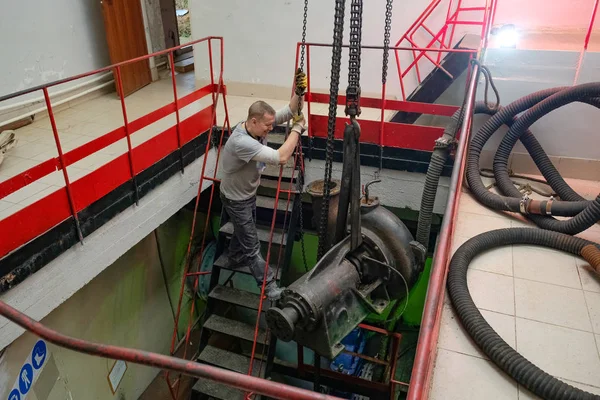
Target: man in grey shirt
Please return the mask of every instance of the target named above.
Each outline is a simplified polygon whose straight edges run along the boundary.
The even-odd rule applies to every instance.
[[[222,151],[219,168],[221,183],[220,187],[221,197],[225,210],[234,226],[234,232],[230,244],[228,253],[229,265],[233,267],[249,267],[258,285],[262,286],[266,264],[260,252],[260,246],[256,226],[256,194],[260,181],[260,176],[267,164],[276,165],[284,164],[290,159],[306,125],[303,116],[296,116],[301,98],[295,93],[288,106],[277,112],[269,105],[263,101],[257,101],[250,106],[246,121],[238,124],[233,131]],[[291,119],[294,117],[294,123],[286,142],[277,150],[266,146],[266,136],[274,127]],[[265,293],[272,302],[280,298],[283,288],[278,287],[272,270],[267,270]]]

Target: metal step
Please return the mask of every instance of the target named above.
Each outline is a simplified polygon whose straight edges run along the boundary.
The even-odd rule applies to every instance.
[[[212,346],[207,345],[198,358],[198,361],[208,364],[244,374],[247,374],[249,366],[250,358],[240,354],[235,353]],[[260,371],[260,360],[255,359],[253,363],[253,376],[257,376]],[[264,362],[262,368],[264,371]]]
[[[289,181],[292,177],[292,172],[294,176],[294,180],[298,178],[299,171],[292,170],[294,159],[290,157],[290,159],[283,169],[282,175],[282,179],[286,179]],[[262,177],[270,177],[275,179],[279,178],[280,166],[271,165],[267,165],[265,169],[262,173]]]
[[[232,268],[227,265],[228,261],[227,253],[224,253],[215,261],[213,265],[220,268],[227,270],[245,274],[252,275],[252,273],[248,267],[236,268]],[[281,279],[281,269],[279,269],[277,275],[277,279]],[[269,264],[269,268],[274,270],[276,267],[275,265]]]
[[[203,327],[210,330],[251,342],[254,342],[254,331],[255,327],[239,321],[233,320],[214,314],[208,318]],[[268,344],[269,341],[264,330],[260,329],[257,338],[257,343],[263,345]]]
[[[215,300],[221,301],[254,310],[258,310],[261,295],[226,286],[218,285],[210,292],[209,297]],[[263,311],[268,303],[268,301],[263,301]]]
[[[257,229],[258,237],[261,242],[268,243],[270,236],[270,228],[264,227],[257,225]],[[281,231],[276,229],[273,234],[272,245],[283,243],[282,242],[282,234],[284,247],[287,241],[287,233],[281,233]],[[220,232],[225,234],[229,237],[233,236],[234,228],[233,223],[229,222],[221,227]]]
[[[278,211],[286,211],[291,212],[293,204],[293,198],[294,197],[290,196],[289,208],[288,205],[288,199],[287,193],[281,193],[279,199],[277,203],[277,207]],[[275,198],[271,197],[263,196],[257,196],[256,203],[257,208],[261,208],[273,210],[275,205]]]
[[[276,191],[278,182],[278,180],[264,179],[265,180],[261,180],[259,188],[270,189],[268,190]],[[293,195],[299,193],[299,192],[296,188],[295,184],[289,181],[283,181],[282,179],[281,185],[281,189],[284,190],[291,190]],[[287,196],[287,193],[282,194]]]
[[[192,389],[192,399],[198,399],[200,398],[199,394],[203,394],[215,399],[224,400],[244,400],[245,395],[243,391],[212,381],[204,379],[199,379]]]

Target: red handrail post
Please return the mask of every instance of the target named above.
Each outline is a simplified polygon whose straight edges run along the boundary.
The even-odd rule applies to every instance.
[[[306,44],[306,59],[307,81],[307,99],[308,97],[307,106],[307,117],[306,121],[308,124],[308,136],[309,144],[312,140],[313,134],[310,122],[311,110],[311,101],[310,97],[311,89],[311,77],[310,70],[311,72],[310,65],[311,65],[310,60],[310,45]],[[313,156],[310,154],[310,150],[312,147],[312,145],[309,145],[309,156]]]
[[[398,50],[394,50],[397,65],[398,71],[399,82],[400,84],[402,96],[402,100],[406,102],[406,95],[403,81],[403,77],[400,60]]]
[[[210,39],[208,42],[209,68],[210,70],[210,75],[211,85],[215,86],[214,85],[214,72],[213,61],[212,46],[212,42]],[[212,96],[213,100],[213,106],[216,110],[217,105],[217,101],[219,93],[215,94],[214,91]],[[214,119],[212,121],[212,126],[216,125],[216,113],[213,114]]]
[[[139,191],[137,183],[136,178],[133,160],[132,146],[131,142],[129,124],[127,115],[124,95],[123,88],[120,66],[115,67],[115,73],[117,82],[119,95],[123,114],[124,127],[126,138],[128,150],[128,158],[129,164],[132,183],[134,187],[135,201],[137,206],[139,203]]]
[[[174,62],[174,56],[172,50],[169,54],[169,58],[171,73],[173,89],[175,109],[176,121],[176,130],[178,147],[179,157],[180,155],[181,170],[182,175],[184,172],[184,164],[182,148],[182,142],[181,138],[179,104],[177,90]]]
[[[47,87],[43,87],[43,92],[48,113],[57,149],[60,166],[63,172],[63,176],[65,181],[65,186],[70,209],[72,215],[74,219],[77,233],[80,242],[83,244],[83,237],[77,212],[73,201],[72,190],[62,149],[59,137],[55,119]]]
[[[585,39],[584,44],[584,50],[585,52],[588,48],[589,43],[591,36],[592,31],[595,20],[596,15],[599,3],[599,0],[595,0],[593,9]]]

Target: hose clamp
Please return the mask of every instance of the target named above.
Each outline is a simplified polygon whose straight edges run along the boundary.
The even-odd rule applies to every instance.
[[[519,203],[520,210],[521,214],[526,215],[528,214],[528,210],[527,212],[529,201],[530,203],[530,198],[526,195],[524,195],[521,199]]]
[[[552,196],[551,195],[549,199],[547,202],[546,207],[546,211],[545,209],[546,215],[552,216],[552,210],[551,212],[553,201],[554,203],[554,197]]]
[[[454,139],[443,136],[435,140],[434,150],[435,149],[443,149],[450,148],[454,146],[456,142]]]

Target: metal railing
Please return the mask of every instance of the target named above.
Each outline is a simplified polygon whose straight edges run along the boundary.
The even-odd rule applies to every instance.
[[[414,70],[418,84],[422,83],[419,61],[424,57],[435,67],[443,71],[449,78],[453,79],[453,75],[441,65],[441,50],[448,50],[452,49],[456,27],[460,25],[471,26],[481,26],[481,47],[487,47],[487,29],[493,20],[495,11],[495,0],[485,0],[485,6],[475,7],[462,7],[463,0],[458,0],[455,8],[454,0],[450,0],[445,20],[441,28],[435,31],[428,25],[431,21],[433,13],[438,9],[443,0],[433,0],[394,45],[399,46],[408,41],[414,60],[402,71],[399,53],[395,51],[395,57],[397,65],[403,100],[407,98],[404,79],[408,74]],[[426,32],[432,38],[424,45],[418,45],[415,35],[422,31]],[[480,19],[467,20],[459,19],[464,13],[475,12],[483,13]],[[438,49],[437,55],[433,57],[429,54],[436,49]]]
[[[224,92],[226,88],[222,84],[218,86],[214,84],[212,61],[212,41],[218,41],[223,52],[223,38],[211,36],[192,41],[191,44],[208,43],[208,51],[211,67],[211,84],[197,89],[183,97],[178,97],[174,73],[173,52],[183,46],[171,48],[50,83],[0,97],[0,102],[42,91],[58,156],[42,162],[0,183],[0,200],[5,197],[57,171],[62,171],[65,186],[0,221],[0,258],[66,220],[72,217],[79,240],[83,243],[84,235],[80,226],[79,212],[128,181],[133,185],[136,203],[140,198],[136,175],[173,152],[178,152],[183,170],[182,146],[209,129],[215,120],[216,102],[214,98],[215,92]],[[65,153],[61,144],[60,130],[57,126],[49,89],[56,86],[94,75],[113,71],[116,85],[120,97],[123,125]],[[124,66],[166,54],[170,57],[173,89],[173,101],[135,120],[129,120],[122,89],[123,85],[121,71]],[[127,152],[110,161],[86,175],[74,181],[69,176],[67,167],[123,139],[127,141]],[[138,146],[132,146],[131,136],[142,129],[175,112],[176,124]],[[213,104],[195,113],[182,122],[178,114],[181,109],[209,95],[213,94]],[[221,77],[223,65],[221,61]]]

